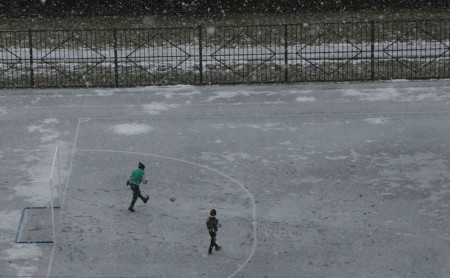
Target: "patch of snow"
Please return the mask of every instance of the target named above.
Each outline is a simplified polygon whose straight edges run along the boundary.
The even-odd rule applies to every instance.
[[[217,162],[221,162],[225,161],[230,162],[230,163],[235,162],[236,159],[250,159],[251,157],[249,154],[245,153],[217,153],[203,152],[201,156],[202,161],[203,160],[216,162],[215,165],[218,165]]]
[[[288,139],[287,141],[277,143],[280,145],[291,145],[291,143]]]
[[[333,156],[335,157],[329,156],[325,156],[326,159],[331,160],[344,160],[350,157],[346,156],[338,155],[340,156]]]
[[[391,80],[390,81],[390,82],[395,83],[409,82],[409,80],[403,79],[393,79]]]
[[[378,178],[373,182],[384,186],[386,191],[397,190],[400,188],[403,190],[426,192],[428,196],[417,201],[421,206],[420,213],[424,215],[436,217],[440,215],[447,218],[448,206],[448,199],[450,195],[450,189],[448,185],[445,181],[450,179],[450,172],[447,160],[440,158],[438,154],[427,152],[425,153],[415,153],[411,155],[405,155],[380,154],[375,159],[377,168],[380,169],[377,174]]]
[[[228,153],[224,155],[224,158],[229,162],[233,162],[237,159],[249,159],[251,158],[250,155],[249,155],[245,153]]]
[[[361,100],[368,101],[373,101],[392,100],[399,99],[401,95],[397,89],[393,88],[382,88],[384,89],[370,90],[361,90],[349,89],[344,91],[343,96],[357,97]]]
[[[359,157],[359,154],[353,149],[351,149],[351,154],[352,158],[351,162],[357,162]]]
[[[229,99],[238,96],[249,96],[250,92],[248,91],[240,91],[242,92],[234,91],[220,91],[222,92],[218,92],[214,93],[217,95],[213,96],[211,96],[206,100],[210,102],[219,99]]]
[[[286,157],[294,161],[302,160],[305,161],[303,160],[308,160],[308,158],[300,155],[287,155]]]
[[[45,124],[57,124],[61,122],[57,119],[55,118],[47,118],[49,119],[44,119],[42,122]]]
[[[204,152],[202,153],[200,158],[203,160],[210,161],[214,161],[218,159],[212,155],[213,154],[206,152]]]
[[[44,143],[46,143],[54,140],[58,138],[61,134],[58,132],[54,130],[45,128],[41,125],[37,126],[30,126],[28,127],[28,131],[31,133],[38,132],[42,134],[41,138],[41,142]]]
[[[277,123],[266,123],[263,125],[253,125],[255,124],[245,125],[245,127],[247,127],[256,129],[260,129],[264,131],[275,130],[282,130],[284,129],[277,127],[280,125]]]
[[[98,90],[94,90],[94,94],[95,92],[97,96],[110,96],[114,95],[114,91],[112,90],[100,89],[96,89]]]
[[[365,121],[371,124],[386,124],[388,122],[389,118],[381,117],[377,117],[379,118],[368,118],[363,121]]]
[[[435,88],[407,88],[403,89],[391,88],[367,89],[355,90],[357,89],[348,89],[344,90],[342,95],[345,97],[354,97],[360,100],[365,101],[395,101],[410,102],[428,100],[437,101],[441,101],[448,100],[448,92],[450,88],[443,87],[438,90]]]
[[[17,274],[17,277],[32,277],[34,276],[33,274],[39,269],[35,266],[27,266],[19,265],[12,263],[10,264],[10,268],[16,270]]]
[[[310,94],[316,92],[313,90],[304,90],[298,89],[296,90],[288,90],[287,89],[286,94],[296,94],[294,95],[301,94]]]
[[[16,260],[27,260],[29,259],[37,261],[42,255],[43,254],[41,249],[35,245],[26,245],[22,244],[20,245],[14,245],[14,247],[10,249],[4,250],[2,253],[2,259],[13,261]]]
[[[8,261],[8,266],[11,270],[15,271],[18,277],[30,277],[34,276],[33,274],[37,272],[38,268],[37,266],[30,265],[32,261],[37,262],[42,258],[43,254],[41,248],[36,245],[22,244],[16,244],[10,249],[2,250],[1,257],[2,260]]]
[[[52,166],[55,155],[56,146],[59,146],[59,167],[57,163],[54,168],[59,170],[53,173],[53,197],[56,199],[59,195],[58,188],[63,182],[64,178],[67,174],[67,169],[63,166],[69,158],[69,152],[65,152],[64,150],[69,148],[70,143],[58,140],[50,144],[43,145],[37,150],[31,152],[25,151],[23,154],[23,158],[24,164],[21,168],[27,173],[26,177],[22,177],[20,181],[12,188],[15,192],[15,195],[25,199],[25,201],[37,206],[46,206],[50,204],[50,189],[49,185]],[[55,173],[61,173],[61,182],[59,179],[59,175]]]
[[[7,230],[17,230],[21,214],[21,210],[12,210],[10,211],[6,210],[8,211],[0,211],[0,223],[3,223],[0,225],[0,229]]]
[[[155,93],[155,95],[160,96],[162,96],[167,99],[171,99],[175,97],[181,97],[189,99],[197,95],[201,95],[202,93],[193,86],[187,86],[189,87],[183,86],[175,86],[172,88],[171,86],[171,90],[166,90]]]
[[[24,181],[13,187],[14,191],[15,191],[17,196],[24,198],[25,197],[27,202],[29,202],[37,206],[45,206],[50,205],[50,198],[51,194],[49,184],[50,167],[43,172],[46,176],[44,179],[39,181],[37,177],[32,177],[33,179],[36,178],[36,181]],[[53,190],[53,194],[56,195],[56,190]]]
[[[35,99],[31,100],[31,102],[33,105],[39,102],[41,99],[40,97],[36,97]]]
[[[109,127],[109,131],[110,130],[114,133],[122,135],[126,135],[130,136],[148,133],[154,130],[154,128],[150,126],[143,124],[133,123],[129,123],[131,124],[119,124]]]
[[[228,123],[226,124],[214,124],[210,125],[213,127],[211,128],[217,129],[221,129],[228,128],[233,129],[238,127],[238,126],[234,124],[230,124]]]
[[[43,124],[41,125],[33,125],[28,127],[28,131],[31,133],[37,132],[42,134],[41,137],[41,142],[44,143],[52,142],[53,141],[60,137],[61,133],[50,128],[47,128],[46,125],[48,125],[57,124],[61,122],[58,119],[54,118],[50,118],[39,121]]]
[[[296,100],[298,102],[312,102],[316,101],[316,98],[314,97],[297,97]]]
[[[149,114],[154,115],[160,114],[161,111],[170,110],[168,109],[180,107],[179,106],[178,104],[171,104],[154,102],[149,104],[143,105],[143,107],[144,111]]]
[[[61,133],[50,128],[47,128],[46,126],[60,123],[61,122],[57,119],[53,118],[49,118],[41,121],[42,125],[33,125],[28,127],[28,131],[32,133],[37,132],[42,134],[41,137],[41,142],[43,143],[47,143],[55,140],[61,136]]]
[[[265,123],[261,125],[253,124],[243,124],[239,125],[231,124],[215,124],[211,126],[215,129],[216,129],[231,128],[229,129],[242,128],[246,128],[259,129],[264,131],[275,130],[283,130],[283,128],[279,127],[281,125],[278,123]]]

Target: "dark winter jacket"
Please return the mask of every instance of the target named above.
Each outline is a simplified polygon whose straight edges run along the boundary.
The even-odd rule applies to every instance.
[[[218,232],[218,219],[213,216],[209,216],[209,217],[206,222],[207,229],[210,231]]]

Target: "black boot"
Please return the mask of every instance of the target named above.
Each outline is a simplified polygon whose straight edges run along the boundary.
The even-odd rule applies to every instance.
[[[208,255],[212,255],[212,249],[209,249],[208,251]]]
[[[215,245],[215,251],[219,251],[222,247],[217,245],[216,247]]]
[[[134,212],[136,211],[133,209],[134,208],[130,206],[128,209],[129,211]]]
[[[146,203],[148,202],[149,198],[148,194],[144,199],[143,202]]]

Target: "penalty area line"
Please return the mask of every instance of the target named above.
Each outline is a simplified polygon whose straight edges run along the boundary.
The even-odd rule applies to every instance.
[[[229,176],[217,170],[211,168],[207,166],[193,162],[166,156],[146,153],[134,152],[129,151],[107,150],[92,150],[82,149],[76,151],[74,147],[74,152],[94,152],[117,153],[133,154],[140,155],[149,156],[161,158],[175,161],[191,165],[202,168],[215,173],[222,176],[236,184],[240,187],[247,193],[250,198],[252,205],[252,222],[253,238],[253,242],[250,254],[242,265],[231,274],[227,278],[232,278],[237,274],[250,262],[254,255],[256,251],[257,241],[257,232],[256,209],[256,203],[253,194],[242,184],[236,180]]]

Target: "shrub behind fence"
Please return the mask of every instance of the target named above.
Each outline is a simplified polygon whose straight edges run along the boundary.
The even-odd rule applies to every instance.
[[[202,85],[207,84],[237,84],[372,80],[450,78],[450,20],[422,20],[416,21],[359,22],[275,25],[167,28],[63,30],[0,31],[0,88],[103,87],[121,87],[178,84]]]

